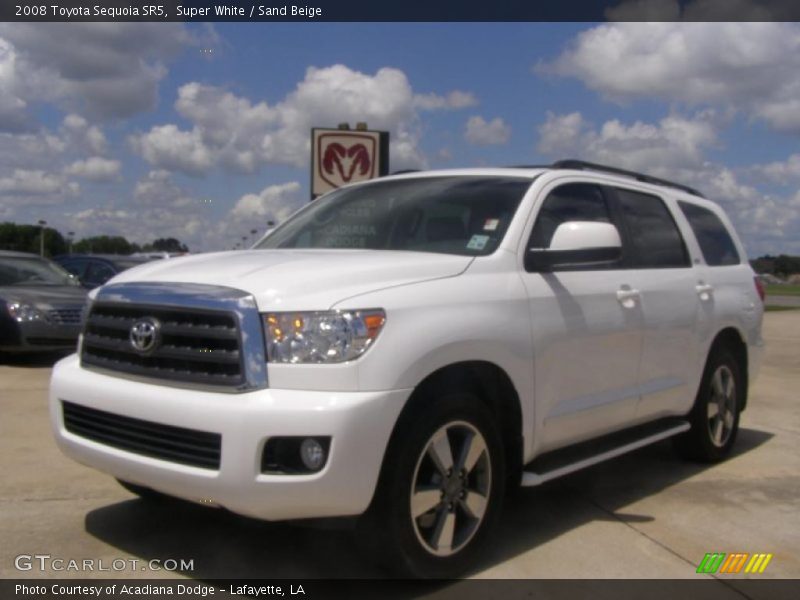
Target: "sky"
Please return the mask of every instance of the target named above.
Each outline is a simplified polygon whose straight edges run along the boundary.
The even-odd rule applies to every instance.
[[[122,235],[141,244],[159,237],[176,237],[197,252],[231,248],[253,229],[263,232],[268,220],[281,221],[308,200],[310,128],[366,121],[370,128],[390,131],[390,170],[540,164],[563,158],[578,158],[646,172],[695,187],[726,208],[751,256],[800,252],[800,25],[795,23],[431,23],[346,24],[312,23],[176,23],[0,23],[0,221],[35,223],[42,218],[62,232],[74,231],[76,239],[94,235]]]

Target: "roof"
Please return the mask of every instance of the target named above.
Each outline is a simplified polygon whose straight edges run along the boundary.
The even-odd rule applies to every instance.
[[[487,167],[437,170],[433,171],[402,171],[392,175],[391,178],[410,178],[422,176],[498,176],[534,178],[545,172],[562,171],[593,172],[624,180],[631,180],[659,187],[667,187],[678,190],[696,197],[705,198],[701,192],[693,188],[680,183],[638,172],[601,164],[572,159],[557,161],[550,165],[539,165],[492,168]]]

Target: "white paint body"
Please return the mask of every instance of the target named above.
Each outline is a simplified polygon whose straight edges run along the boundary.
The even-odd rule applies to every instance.
[[[111,283],[136,282],[200,283],[234,287],[253,295],[260,311],[383,308],[388,319],[375,344],[356,361],[330,365],[268,364],[269,388],[238,394],[198,391],[136,381],[83,369],[75,355],[60,361],[54,369],[50,394],[52,424],[59,446],[72,458],[125,480],[188,499],[209,501],[239,513],[266,519],[281,519],[361,514],[371,501],[390,435],[406,401],[422,380],[442,367],[465,361],[487,361],[506,372],[520,398],[524,463],[544,452],[661,417],[687,414],[692,407],[710,345],[719,331],[732,326],[748,346],[750,381],[756,376],[760,359],[762,306],[749,264],[708,268],[692,232],[676,203],[678,199],[711,208],[733,230],[717,205],[677,190],[641,183],[626,178],[582,171],[473,169],[397,176],[421,177],[445,174],[527,176],[533,180],[499,248],[491,256],[473,257],[426,253],[353,250],[256,250],[200,255],[143,265],[117,276]],[[687,244],[692,266],[682,269],[527,272],[523,265],[528,237],[544,197],[559,184],[588,181],[656,194],[665,201]],[[66,432],[61,412],[61,400],[157,423],[221,433],[222,459],[220,471],[188,467],[111,448]],[[265,475],[258,472],[261,450],[268,437],[290,435],[332,436],[328,465],[313,475]],[[735,236],[740,256],[747,256]]]

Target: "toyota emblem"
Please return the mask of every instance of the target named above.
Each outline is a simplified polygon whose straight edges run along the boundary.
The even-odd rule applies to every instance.
[[[132,347],[137,351],[144,354],[148,353],[155,349],[159,341],[160,327],[159,321],[153,318],[145,318],[136,321],[131,327],[129,337]]]

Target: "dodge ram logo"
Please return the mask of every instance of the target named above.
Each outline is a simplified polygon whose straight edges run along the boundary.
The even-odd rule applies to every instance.
[[[367,180],[375,176],[376,151],[376,142],[373,136],[351,132],[321,134],[318,139],[319,169],[318,176],[326,183],[334,188],[353,182]]]
[[[150,352],[156,348],[159,341],[160,327],[159,321],[153,318],[145,318],[139,320],[134,323],[130,330],[129,338],[132,346],[138,352],[145,354]]]

